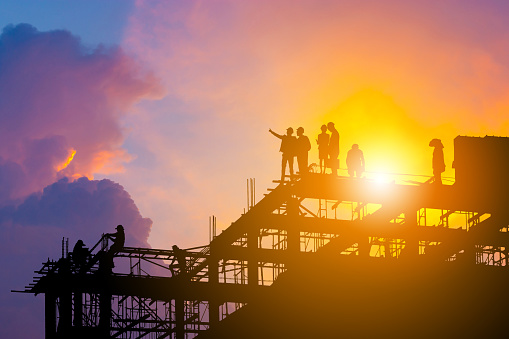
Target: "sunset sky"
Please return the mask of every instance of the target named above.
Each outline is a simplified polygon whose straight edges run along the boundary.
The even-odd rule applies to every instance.
[[[268,133],[269,128],[283,134],[287,128],[303,126],[312,143],[309,162],[319,162],[315,140],[323,123],[334,122],[340,134],[340,167],[345,167],[346,151],[356,142],[364,152],[367,170],[372,178],[393,172],[424,176],[411,179],[424,181],[432,175],[430,139],[440,138],[445,146],[446,177],[453,177],[453,139],[458,135],[509,135],[509,5],[508,1],[440,0],[407,1],[403,0],[368,1],[338,0],[183,1],[77,0],[5,0],[0,2],[0,159],[0,254],[5,277],[0,284],[0,329],[9,338],[43,338],[43,298],[9,293],[26,285],[43,260],[59,257],[61,237],[69,237],[71,246],[80,238],[91,247],[103,232],[113,232],[116,224],[123,224],[127,232],[126,245],[170,248],[174,243],[183,248],[207,244],[209,216],[216,215],[220,231],[238,218],[246,206],[246,178],[256,178],[258,201],[280,174],[279,140]]]

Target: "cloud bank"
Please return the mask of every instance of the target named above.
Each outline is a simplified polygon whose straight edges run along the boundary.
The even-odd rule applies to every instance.
[[[136,63],[119,48],[101,46],[91,49],[82,45],[79,39],[66,31],[40,32],[30,25],[22,24],[15,26],[7,26],[0,36],[0,125],[0,185],[0,203],[21,198],[65,176],[76,178],[82,176],[92,177],[96,172],[109,173],[122,170],[123,163],[132,157],[121,147],[124,139],[124,132],[121,125],[121,119],[133,104],[157,94],[159,86],[157,81],[149,75],[142,74]],[[73,161],[65,165],[74,152]]]
[[[106,174],[121,171],[126,162],[133,158],[122,147],[126,134],[122,120],[139,100],[154,98],[161,94],[159,82],[151,75],[143,72],[138,64],[118,47],[99,46],[92,48],[84,46],[79,38],[66,31],[41,32],[27,24],[5,27],[0,37],[0,261],[4,271],[0,289],[0,317],[2,321],[2,336],[13,338],[42,338],[44,334],[43,299],[25,295],[14,295],[8,291],[21,288],[31,281],[33,272],[48,257],[54,259],[60,256],[62,237],[70,238],[70,248],[81,238],[90,248],[98,241],[102,233],[113,232],[116,224],[124,224],[126,231],[126,246],[147,247],[152,221],[142,216],[128,192],[120,185],[110,180],[91,180],[96,173]]]
[[[46,258],[57,259],[61,256],[61,237],[69,238],[70,251],[79,238],[90,248],[99,240],[102,233],[113,233],[116,224],[124,224],[126,231],[126,246],[150,247],[147,241],[153,221],[141,216],[134,202],[122,186],[109,180],[89,180],[84,177],[72,182],[65,178],[45,188],[43,192],[31,194],[20,206],[6,206],[0,209],[0,255],[3,272],[7,272],[0,283],[0,316],[2,320],[2,334],[10,338],[44,338],[44,319],[43,298],[9,293],[11,289],[21,289],[32,280],[33,271],[40,268],[42,263]],[[31,321],[30,327],[22,324],[27,321]]]

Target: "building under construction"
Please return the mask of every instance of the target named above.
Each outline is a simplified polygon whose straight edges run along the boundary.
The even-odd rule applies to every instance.
[[[509,302],[509,268],[508,264],[509,238],[509,139],[500,137],[460,137],[455,138],[454,164],[456,181],[452,185],[382,182],[312,173],[292,181],[281,182],[222,232],[216,235],[214,219],[210,243],[202,247],[182,249],[175,246],[170,250],[125,247],[115,255],[115,269],[103,263],[109,240],[105,236],[92,248],[86,260],[79,262],[66,250],[59,260],[45,262],[33,281],[23,292],[45,295],[45,338],[372,338],[433,338],[509,336],[507,306]]]

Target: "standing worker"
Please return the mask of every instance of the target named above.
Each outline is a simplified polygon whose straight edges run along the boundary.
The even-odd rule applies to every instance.
[[[297,148],[296,146],[297,153],[296,153],[299,171],[299,174],[302,176],[308,173],[308,153],[311,148],[310,142],[308,137],[304,135],[304,128],[300,126],[297,130]]]
[[[346,163],[349,175],[352,177],[356,176],[356,177],[360,178],[365,169],[365,165],[363,153],[359,148],[358,144],[353,144],[351,149],[347,153]]]
[[[328,149],[329,153],[329,167],[331,168],[333,176],[337,176],[337,171],[339,167],[339,134],[335,127],[334,122],[329,122],[327,125],[328,130],[331,132],[330,140]]]
[[[329,143],[329,135],[327,132],[327,126],[322,124],[321,129],[322,133],[318,135],[318,137],[316,141],[318,145],[319,155],[320,169],[320,173],[324,174],[327,167],[327,163],[329,155],[328,149]]]
[[[296,142],[297,140],[293,135],[293,130],[290,126],[287,130],[286,135],[281,135],[276,133],[269,128],[269,132],[281,140],[280,152],[282,152],[282,162],[281,181],[283,182],[285,177],[286,169],[286,164],[288,164],[290,175],[290,179],[293,179],[293,162],[295,155]]]
[[[440,139],[432,139],[429,144],[430,147],[434,147],[432,162],[433,174],[433,178],[434,178],[433,182],[437,184],[442,184],[441,173],[445,172],[445,164],[443,150],[444,147]]]

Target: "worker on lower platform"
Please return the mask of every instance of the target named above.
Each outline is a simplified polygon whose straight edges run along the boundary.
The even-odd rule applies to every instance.
[[[176,245],[173,245],[172,248],[174,256],[172,263],[171,265],[170,263],[170,267],[172,267],[174,262],[177,261],[179,270],[178,274],[182,276],[186,274],[187,272],[187,266],[186,251],[181,249]],[[174,274],[173,270],[172,269],[172,274]]]
[[[125,240],[125,234],[124,229],[122,225],[118,225],[116,228],[117,232],[113,233],[109,233],[105,235],[105,236],[113,241],[113,245],[110,248],[108,252],[112,254],[115,254],[122,250],[124,246]]]
[[[363,152],[359,148],[358,144],[353,144],[351,149],[347,153],[346,163],[347,165],[349,175],[352,177],[356,176],[356,177],[360,178],[365,168],[365,164]]]
[[[441,185],[442,183],[441,175],[445,170],[445,165],[443,149],[444,147],[440,139],[432,139],[429,144],[430,147],[434,147],[432,162],[433,174],[433,183]]]
[[[115,267],[113,260],[115,254],[119,253],[123,249],[125,241],[125,234],[124,229],[122,225],[118,225],[116,228],[117,231],[114,233],[109,233],[105,234],[105,237],[113,241],[113,243],[106,254],[106,267],[112,268]]]
[[[72,259],[74,263],[77,267],[79,267],[83,266],[86,262],[89,255],[89,250],[85,247],[84,243],[81,239],[79,240],[78,240],[73,249],[72,254]]]

